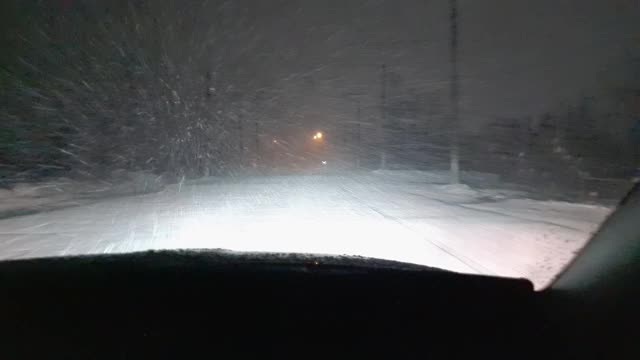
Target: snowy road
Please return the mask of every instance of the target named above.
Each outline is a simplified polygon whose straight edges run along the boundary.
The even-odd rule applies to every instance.
[[[244,251],[262,251],[360,255],[427,265],[460,272],[530,278],[539,289],[548,282],[586,241],[611,210],[607,207],[519,199],[494,191],[476,191],[464,186],[439,185],[426,182],[419,177],[394,177],[371,174],[362,174],[355,176],[315,176],[259,177],[232,180],[210,180],[170,187],[157,194],[111,199],[87,205],[32,215],[0,220],[0,259],[8,259],[93,253],[112,253],[159,249],[194,248],[220,248]]]

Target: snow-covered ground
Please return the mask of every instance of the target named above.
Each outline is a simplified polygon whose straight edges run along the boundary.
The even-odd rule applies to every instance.
[[[604,206],[529,200],[514,192],[497,190],[477,190],[464,185],[447,185],[434,173],[401,171],[336,175],[250,177],[230,179],[208,179],[168,187],[155,194],[115,198],[58,210],[0,220],[0,259],[139,251],[151,249],[220,248],[241,251],[291,252],[357,255],[427,265],[460,272],[530,278],[539,289],[551,280],[586,242],[612,209]]]

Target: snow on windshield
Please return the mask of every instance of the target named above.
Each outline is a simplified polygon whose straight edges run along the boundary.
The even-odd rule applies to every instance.
[[[640,174],[640,26],[633,15],[640,9],[635,2],[583,0],[531,3],[525,9],[510,1],[479,2],[460,0],[419,1],[363,0],[310,2],[286,1],[96,1],[66,0],[39,2],[8,1],[1,4],[0,88],[0,260],[165,249],[215,249],[364,256],[425,265],[465,273],[528,278],[540,289],[549,283],[586,243]]]

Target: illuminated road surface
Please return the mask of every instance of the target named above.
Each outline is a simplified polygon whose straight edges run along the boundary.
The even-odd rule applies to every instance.
[[[106,200],[88,205],[32,215],[0,220],[0,259],[10,259],[95,253],[115,253],[159,249],[198,248],[220,248],[242,251],[292,252],[358,255],[427,265],[460,272],[530,278],[538,288],[545,285],[568,261],[609,213],[610,209],[596,206],[509,198],[490,192],[479,193],[466,187],[429,184],[417,178],[389,178],[368,174],[348,177],[338,176],[261,177],[227,180],[215,180],[170,187],[160,193]]]

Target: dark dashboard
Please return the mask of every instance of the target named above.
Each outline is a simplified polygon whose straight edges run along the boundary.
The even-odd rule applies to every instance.
[[[527,280],[465,275],[429,268],[356,258],[244,254],[193,252],[156,252],[0,262],[0,311],[2,334],[1,358],[183,358],[187,357],[264,358],[289,356],[333,358],[382,356],[386,358],[476,357],[487,355],[519,358],[533,353],[544,324],[537,305],[539,297]]]

